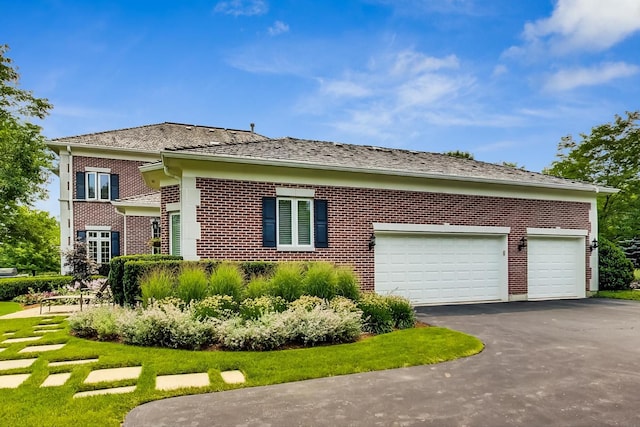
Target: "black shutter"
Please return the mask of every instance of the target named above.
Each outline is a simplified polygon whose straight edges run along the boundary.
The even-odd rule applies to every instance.
[[[111,174],[110,177],[110,183],[111,189],[110,200],[115,200],[119,199],[119,175],[115,174]]]
[[[81,242],[86,242],[86,240],[87,234],[85,230],[77,230],[77,240]]]
[[[78,199],[82,200],[86,199],[85,180],[85,173],[83,172],[76,172],[76,199]]]
[[[264,197],[262,200],[262,228],[263,240],[262,247],[276,247],[276,198],[272,197]]]
[[[111,234],[111,256],[112,258],[118,256],[120,256],[120,232],[116,231],[112,231]]]
[[[317,248],[329,248],[328,239],[328,225],[327,200],[314,200],[314,224],[315,246]]]

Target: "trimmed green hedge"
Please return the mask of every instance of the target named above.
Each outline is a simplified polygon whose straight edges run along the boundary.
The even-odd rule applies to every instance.
[[[27,294],[30,288],[37,292],[50,291],[71,284],[73,280],[72,276],[36,276],[34,277],[21,277],[0,279],[0,301],[9,301],[20,295]]]
[[[121,305],[135,305],[141,295],[140,286],[140,279],[148,272],[158,267],[166,268],[177,275],[180,269],[183,265],[193,265],[202,266],[208,275],[212,273],[221,262],[216,260],[184,261],[172,259],[154,260],[144,260],[129,260],[124,263],[124,269],[122,282],[122,292],[123,298],[121,303],[115,299],[115,293],[112,285],[112,292],[114,292],[114,300]],[[270,276],[274,271],[277,265],[276,262],[253,261],[237,262],[246,278],[257,276]],[[114,271],[113,264],[110,271]]]
[[[633,264],[626,256],[623,250],[615,243],[602,238],[598,240],[599,262],[599,286],[600,290],[622,290],[629,289],[634,277],[634,269]]]
[[[112,258],[110,262],[110,266],[108,280],[113,296],[114,302],[123,305],[125,301],[123,283],[125,270],[124,266],[128,261],[145,260],[151,261],[168,260],[182,260],[182,256],[176,256],[157,254],[144,254],[140,255],[136,255],[120,256]]]

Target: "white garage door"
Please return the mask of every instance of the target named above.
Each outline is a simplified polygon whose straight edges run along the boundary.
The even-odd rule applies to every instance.
[[[528,299],[567,298],[585,297],[585,242],[584,237],[540,237],[528,236]]]
[[[383,295],[390,293],[407,297],[414,303],[426,304],[505,300],[507,296],[507,273],[506,236],[483,236],[428,234],[380,234],[376,236],[375,257],[375,291]]]

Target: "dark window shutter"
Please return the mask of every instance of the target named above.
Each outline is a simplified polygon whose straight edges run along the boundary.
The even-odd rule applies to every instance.
[[[77,240],[81,242],[86,242],[86,240],[87,234],[85,230],[77,230]]]
[[[118,256],[120,256],[120,232],[116,231],[112,231],[111,234],[111,256],[112,258]]]
[[[111,200],[115,200],[119,199],[119,175],[115,174],[111,174],[110,177],[111,195]]]
[[[264,197],[262,200],[262,221],[263,247],[276,247],[276,198],[272,197]]]
[[[314,224],[315,246],[317,248],[329,248],[328,239],[328,225],[327,200],[314,200]]]
[[[76,172],[76,199],[82,199],[80,200],[86,199],[85,180],[85,173],[83,172]]]

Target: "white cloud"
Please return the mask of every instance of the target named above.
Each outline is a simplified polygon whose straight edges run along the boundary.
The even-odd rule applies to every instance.
[[[508,67],[502,64],[499,64],[495,66],[492,73],[492,77],[498,77],[507,74],[509,71]]]
[[[358,98],[367,96],[371,94],[371,91],[367,88],[357,83],[350,81],[332,81],[324,82],[321,78],[321,87],[320,89],[322,93],[336,97]]]
[[[263,0],[230,0],[218,2],[214,8],[214,13],[221,13],[236,16],[249,16],[262,15],[268,12],[268,4]]]
[[[547,46],[556,53],[563,53],[576,50],[597,51],[604,50],[614,45],[640,30],[640,2],[636,0],[557,0],[555,7],[551,16],[525,25],[523,34],[528,44],[534,47],[541,43]]]
[[[275,21],[273,25],[272,26],[268,28],[268,31],[271,36],[276,36],[285,33],[289,32],[289,25],[281,21]]]
[[[545,90],[550,91],[564,91],[573,89],[584,86],[593,86],[603,84],[615,79],[627,77],[634,75],[640,72],[640,67],[622,62],[616,62],[614,63],[606,63],[587,68],[583,68],[563,69],[550,76],[547,80],[544,86]]]

